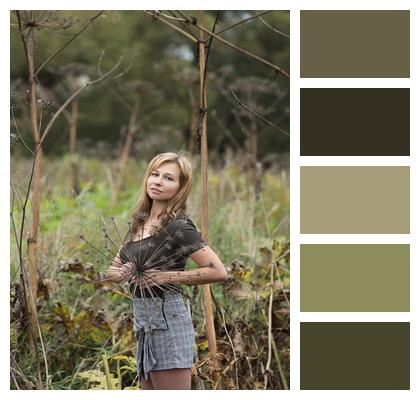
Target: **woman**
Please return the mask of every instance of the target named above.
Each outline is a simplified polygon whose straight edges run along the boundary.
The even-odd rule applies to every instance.
[[[133,214],[130,229],[126,240],[107,272],[107,278],[115,282],[124,282],[129,280],[134,297],[133,304],[136,337],[137,341],[137,367],[142,389],[191,389],[191,369],[194,357],[194,331],[190,314],[183,300],[179,284],[201,284],[226,281],[227,277],[226,269],[215,252],[204,242],[193,223],[186,215],[186,201],[192,190],[192,165],[184,155],[172,153],[164,153],[156,156],[149,164],[143,182],[143,191]],[[199,266],[195,270],[185,271],[186,260],[189,256]]]

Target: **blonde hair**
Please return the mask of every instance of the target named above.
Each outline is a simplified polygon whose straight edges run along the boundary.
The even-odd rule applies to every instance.
[[[192,190],[193,174],[193,169],[190,160],[182,152],[178,153],[167,152],[159,154],[150,161],[145,173],[142,184],[142,191],[132,214],[131,224],[128,237],[129,241],[141,225],[142,227],[149,216],[153,202],[147,193],[147,181],[153,170],[157,169],[162,164],[168,162],[176,163],[180,170],[180,184],[179,189],[175,196],[168,201],[167,205],[158,216],[160,220],[160,228],[164,227],[169,221],[178,216],[186,213],[187,206],[186,202]]]

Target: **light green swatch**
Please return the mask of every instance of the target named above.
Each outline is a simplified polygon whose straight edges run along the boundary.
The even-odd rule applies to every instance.
[[[300,252],[300,282],[301,312],[410,312],[410,249],[408,244],[302,244]]]

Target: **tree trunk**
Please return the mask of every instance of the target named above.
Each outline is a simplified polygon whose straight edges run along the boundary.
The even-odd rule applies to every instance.
[[[132,109],[127,129],[127,133],[124,144],[119,163],[117,170],[117,174],[116,181],[113,193],[112,202],[112,206],[115,206],[118,199],[118,196],[122,186],[124,172],[128,159],[134,136],[135,128],[138,119],[139,109],[139,98],[137,97]]]
[[[76,149],[77,131],[78,109],[78,101],[76,97],[71,103],[71,112],[70,131],[70,135],[69,148],[71,168],[70,179],[70,187],[73,193],[77,195],[79,192],[78,178],[78,174],[76,156]]]
[[[36,78],[34,75],[34,45],[35,41],[34,34],[34,29],[31,28],[29,33],[27,42],[30,94],[31,126],[35,142],[34,181],[32,200],[32,223],[28,240],[29,253],[28,294],[30,341],[31,346],[34,350],[38,339],[37,316],[37,310],[36,308],[37,302],[38,271],[37,264],[37,235],[39,227],[39,213],[41,197],[41,176],[42,172],[41,168],[43,155],[40,140],[40,134],[38,126],[38,116],[36,92]]]
[[[202,182],[201,189],[201,225],[203,238],[206,242],[208,239],[208,196],[207,192],[208,170],[207,132],[207,104],[205,75],[206,53],[203,30],[200,30],[199,55],[200,83],[200,117],[201,161],[201,178]],[[210,354],[217,352],[216,337],[215,333],[213,311],[210,284],[203,285],[204,297],[204,309],[208,342]],[[202,10],[200,13],[201,24],[204,24],[204,13]]]

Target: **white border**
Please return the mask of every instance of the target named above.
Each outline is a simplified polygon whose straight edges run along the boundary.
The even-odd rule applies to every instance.
[[[299,156],[299,162],[300,166],[410,166],[410,156],[337,156]]]
[[[300,78],[300,87],[303,88],[371,88],[410,88],[410,78]]]

